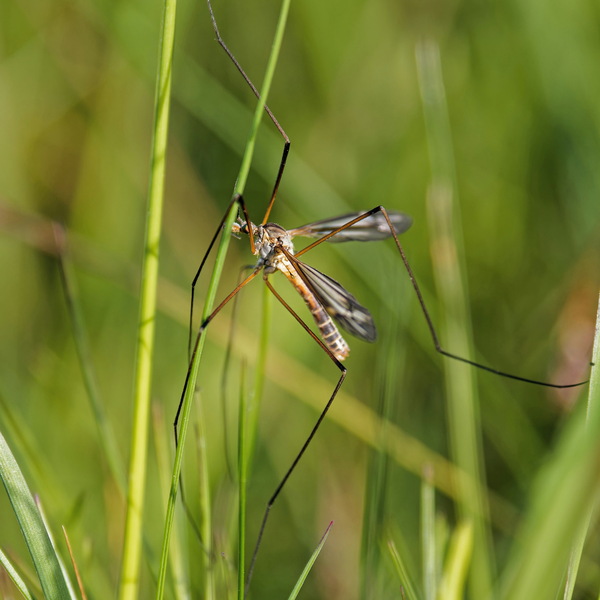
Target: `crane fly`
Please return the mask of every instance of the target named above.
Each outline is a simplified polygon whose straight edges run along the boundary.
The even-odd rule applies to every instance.
[[[367,342],[374,342],[377,336],[375,324],[370,313],[356,298],[334,279],[296,258],[292,239],[297,236],[325,239],[330,242],[361,241],[376,241],[391,237],[392,233],[383,214],[379,213],[366,216],[362,213],[353,213],[315,222],[288,231],[274,222],[258,226],[253,223],[248,224],[240,218],[231,230],[234,235],[241,233],[252,234],[255,255],[259,257],[256,269],[263,269],[266,276],[278,270],[283,273],[306,303],[320,332],[323,343],[337,360],[342,361],[348,357],[350,349],[335,324],[334,320],[347,332]],[[388,215],[396,235],[406,231],[413,222],[409,215],[389,210]],[[349,223],[346,229],[339,229]]]
[[[398,238],[398,234],[405,232],[412,224],[412,219],[404,213],[386,210],[382,205],[365,212],[348,214],[315,222],[289,230],[275,223],[265,222],[270,212],[271,202],[261,225],[255,225],[249,218],[243,197],[237,194],[232,200],[209,246],[193,281],[190,321],[193,313],[193,292],[196,281],[221,230],[232,205],[237,203],[242,214],[233,225],[231,233],[235,236],[248,235],[251,251],[258,259],[250,274],[235,287],[201,324],[191,353],[189,367],[174,424],[176,442],[178,420],[189,379],[191,367],[203,332],[215,316],[247,285],[262,271],[265,284],[278,300],[323,350],[340,371],[340,376],[330,396],[308,436],[267,503],[248,570],[246,581],[246,593],[249,587],[258,553],[271,509],[289,478],[307,449],[328,412],[346,377],[347,369],[342,363],[349,355],[349,347],[334,322],[353,335],[367,342],[374,342],[377,336],[375,324],[369,311],[349,292],[335,280],[297,258],[323,242],[375,241],[393,238],[418,300],[436,351],[445,356],[500,376],[537,385],[555,388],[571,388],[588,383],[555,384],[511,374],[447,351],[441,345],[418,283]],[[320,338],[276,291],[268,278],[277,271],[282,272],[304,300],[319,330]],[[318,239],[298,252],[294,250],[293,238],[299,236]]]
[[[561,385],[524,377],[496,369],[450,352],[442,347],[422,293],[398,237],[412,225],[412,219],[407,215],[378,206],[366,212],[352,213],[315,222],[289,230],[268,220],[275,202],[290,148],[290,139],[269,107],[265,104],[265,111],[284,140],[284,145],[276,178],[268,205],[260,226],[250,220],[244,199],[240,194],[234,195],[211,241],[192,282],[190,313],[189,364],[182,394],[174,422],[174,431],[176,444],[179,417],[190,379],[190,375],[203,332],[212,320],[235,296],[261,272],[267,287],[328,356],[340,371],[339,379],[312,429],[267,503],[247,573],[245,591],[248,589],[271,508],[314,437],[340,389],[348,371],[342,363],[349,355],[349,347],[336,326],[336,322],[346,331],[360,339],[370,342],[375,341],[377,334],[371,314],[354,296],[332,278],[300,260],[300,256],[323,242],[370,241],[393,239],[416,296],[436,351],[447,357],[500,376],[532,384],[556,388],[568,388],[583,385],[588,381]],[[251,251],[258,259],[250,274],[241,281],[202,322],[192,345],[192,330],[195,284],[234,204],[238,205],[239,215],[230,232],[235,236],[248,235]],[[276,291],[268,277],[277,271],[282,272],[304,300],[317,326],[320,336],[316,334]],[[216,39],[240,73],[256,97],[260,97],[258,91],[221,37],[210,1],[206,0]],[[299,236],[317,239],[299,252],[294,251],[293,238]]]

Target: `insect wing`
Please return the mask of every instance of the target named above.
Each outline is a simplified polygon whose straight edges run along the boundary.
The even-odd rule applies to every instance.
[[[372,317],[368,310],[359,303],[352,295],[333,279],[314,268],[297,260],[293,260],[294,265],[299,272],[302,278],[309,286],[325,309],[346,331],[359,338],[369,342],[375,342],[377,335],[375,325]]]
[[[382,212],[377,212],[365,218],[353,225],[337,233],[326,241],[332,242],[359,241],[376,241],[385,239],[391,236],[389,225]],[[300,236],[316,238],[321,238],[365,213],[352,213],[307,224],[289,231],[292,236]],[[395,211],[388,211],[388,215],[396,233],[400,234],[406,231],[412,224],[412,218],[406,214]]]

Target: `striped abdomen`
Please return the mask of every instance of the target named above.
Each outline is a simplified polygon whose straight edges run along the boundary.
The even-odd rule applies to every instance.
[[[338,361],[342,361],[349,356],[350,350],[349,346],[340,333],[331,317],[317,299],[315,295],[306,285],[302,279],[295,277],[284,271],[286,275],[305,301],[317,325],[324,343]]]

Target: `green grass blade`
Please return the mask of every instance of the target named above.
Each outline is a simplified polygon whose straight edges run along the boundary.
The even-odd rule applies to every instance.
[[[161,490],[167,490],[170,483],[171,459],[168,442],[173,442],[166,433],[163,409],[159,404],[153,404],[152,417],[154,444],[158,476]],[[186,556],[181,537],[176,529],[171,539],[170,556],[171,554],[170,568],[174,591],[175,600],[183,600],[189,597],[189,580],[185,567],[185,560]],[[166,510],[166,497],[163,504]]]
[[[503,578],[502,598],[513,600],[553,597],[557,594],[569,562],[572,544],[579,542],[580,537],[600,494],[600,482],[598,478],[598,458],[600,450],[600,371],[597,364],[600,359],[600,312],[599,308],[593,355],[587,416],[583,406],[579,406],[568,422],[551,458],[541,470],[532,491],[530,502],[531,507],[526,516],[517,547],[512,554]]]
[[[585,542],[592,518],[593,513],[598,507],[598,497],[591,507],[586,519],[582,522],[580,530],[573,544],[569,561],[563,599],[566,600],[571,600],[573,596],[578,572]],[[600,411],[600,394],[596,393],[594,389],[590,389],[587,411],[589,420],[591,414]],[[597,365],[598,357],[598,349],[595,347],[593,362]],[[600,303],[599,301],[597,322],[600,322]],[[597,385],[597,378],[592,381],[591,385]],[[596,343],[598,343],[598,335],[596,335]]]
[[[581,525],[581,529],[577,536],[577,538],[574,542],[572,547],[568,565],[563,600],[571,600],[573,597],[576,582],[586,537],[588,532],[592,515],[588,514],[587,520]]]
[[[2,431],[10,440],[15,450],[21,458],[22,463],[28,465],[28,472],[32,481],[36,482],[36,487],[44,490],[44,499],[53,505],[66,505],[68,497],[61,486],[57,484],[49,475],[52,471],[52,465],[42,445],[29,429],[22,426],[22,422],[12,406],[8,396],[0,391],[0,414]]]
[[[125,496],[126,478],[114,431],[108,418],[101,399],[91,358],[90,344],[81,307],[77,285],[69,250],[68,242],[65,237],[65,233],[58,225],[54,225],[55,236],[57,239],[59,268],[67,305],[67,309],[71,323],[78,358],[88,398],[98,429],[100,441],[110,470],[121,493]]]
[[[260,407],[264,385],[265,372],[269,346],[270,320],[273,296],[266,284],[263,288],[263,304],[261,328],[261,334],[259,345],[251,403],[248,409],[248,441],[247,445],[248,457],[248,464],[252,465],[252,459],[258,427],[258,419],[260,412]]]
[[[390,536],[388,543],[388,547],[390,555],[406,597],[409,600],[419,600],[423,597],[418,593],[410,575],[410,571],[397,548]]]
[[[436,563],[435,514],[435,490],[432,483],[433,475],[431,467],[426,466],[421,488],[421,503],[422,507],[421,522],[421,536],[422,552],[423,574],[423,587],[425,600],[435,600],[437,593],[437,580],[438,582]]]
[[[142,272],[134,389],[134,410],[128,478],[128,496],[119,593],[120,600],[134,600],[138,597],[142,544],[143,514],[146,477],[152,365],[153,356],[160,235],[161,229],[171,88],[174,37],[175,33],[176,0],[165,0],[162,24],[155,95],[155,105],[147,215]]]
[[[167,510],[156,599],[162,599],[164,591],[169,540],[173,519],[182,459],[192,402],[205,340],[205,331],[197,341],[197,348],[190,369],[189,377],[181,411],[179,443],[176,451],[171,488]],[[243,193],[250,169],[257,133],[263,114],[279,53],[291,0],[283,0],[274,39],[252,125],[234,190],[234,193]],[[221,238],[215,260],[215,264],[209,285],[202,319],[206,319],[212,311],[221,274],[223,269],[230,238],[229,233],[237,212],[237,207],[233,205],[223,227],[224,234]]]
[[[590,388],[588,397],[587,412],[587,419],[591,426],[595,426],[600,419],[600,330],[600,298],[599,300],[596,324],[595,336],[593,349],[592,362],[593,365],[590,376]]]
[[[248,452],[247,437],[247,417],[248,401],[246,387],[246,373],[247,369],[245,364],[243,364],[241,370],[239,402],[238,421],[238,600],[243,600],[245,595],[245,555],[247,488]]]
[[[4,437],[0,434],[0,475],[29,550],[45,597],[55,600],[60,600],[72,598],[57,555],[44,524],[41,514],[36,505],[21,471]]]
[[[208,455],[206,446],[207,442],[202,407],[199,403],[197,424],[198,432],[196,437],[197,451],[197,461],[199,473],[199,505],[201,540],[204,546],[204,550],[202,558],[204,579],[204,600],[215,600],[215,578],[211,504],[211,492]]]
[[[17,571],[2,550],[0,548],[0,563],[7,573],[15,586],[20,592],[23,597],[27,600],[33,600],[33,597],[30,593],[25,583]]]
[[[386,336],[382,339],[381,360],[376,360],[376,380],[378,384],[378,401],[377,412],[380,418],[378,422],[379,427],[374,433],[379,445],[370,452],[367,474],[363,515],[363,527],[361,545],[361,567],[360,598],[371,598],[381,595],[381,576],[382,552],[381,541],[385,522],[387,521],[386,498],[388,483],[389,456],[384,450],[388,443],[390,423],[393,423],[393,411],[398,395],[397,382],[402,379],[401,374],[403,362],[400,357],[401,353],[398,343],[398,319],[393,315],[388,318]]]
[[[326,541],[332,526],[334,522],[330,522],[316,549],[311,556],[294,587],[287,600],[295,600],[297,597],[308,576]]]
[[[464,275],[462,239],[451,134],[438,46],[434,41],[425,41],[417,46],[417,60],[432,172],[432,182],[428,196],[428,210],[432,232],[432,261],[441,303],[447,316],[440,331],[441,345],[457,354],[468,358],[471,354],[471,333],[467,304],[468,293]],[[474,383],[475,369],[455,361],[444,359],[451,444],[454,463],[476,482],[484,483],[477,392]],[[486,525],[487,501],[483,494],[484,485],[473,486],[469,485],[459,489],[459,510],[463,517],[473,521],[477,551],[474,556],[471,577],[472,593],[479,598],[489,598],[492,587],[492,566],[490,533]]]
[[[73,598],[77,598],[77,594],[73,585],[70,579],[68,571],[61,555],[56,552],[56,542],[44,511],[44,508],[40,501],[39,497],[35,497],[35,502],[46,531],[56,555],[66,584],[70,595]],[[68,538],[66,540],[67,548],[71,562],[74,559]],[[66,530],[63,525],[63,534],[66,539]],[[75,565],[72,567],[76,569]]]
[[[466,597],[465,583],[468,572],[473,550],[473,528],[470,522],[466,521],[459,524],[453,533],[451,540],[445,567],[439,589],[438,596],[439,600],[460,600]]]

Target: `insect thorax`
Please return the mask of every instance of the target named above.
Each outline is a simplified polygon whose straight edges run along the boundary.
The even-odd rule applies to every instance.
[[[263,266],[266,273],[271,273],[276,270],[291,271],[288,267],[289,261],[283,252],[282,248],[286,250],[289,254],[294,254],[294,248],[290,234],[282,227],[274,223],[269,223],[257,227],[254,231],[255,237],[255,253],[259,258],[259,266]]]

